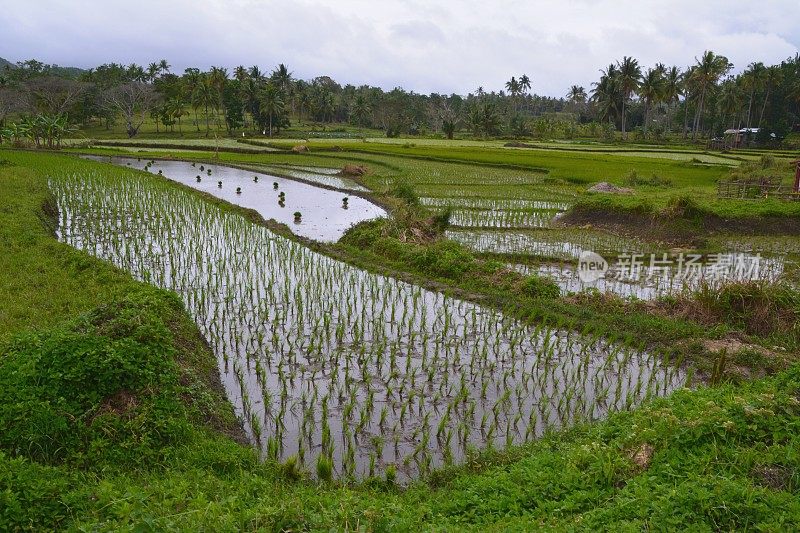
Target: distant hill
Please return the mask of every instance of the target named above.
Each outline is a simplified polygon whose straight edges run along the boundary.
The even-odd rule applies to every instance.
[[[57,65],[42,64],[43,72],[55,76],[69,78],[77,78],[87,70],[76,67],[64,67]],[[17,68],[17,64],[0,57],[0,72],[4,70],[8,67],[13,69]]]

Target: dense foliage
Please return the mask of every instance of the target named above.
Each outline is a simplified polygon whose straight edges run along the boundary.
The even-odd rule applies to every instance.
[[[659,140],[674,132],[694,138],[719,136],[728,128],[754,128],[744,141],[776,146],[800,121],[800,58],[793,57],[771,67],[755,61],[737,75],[730,75],[733,65],[723,56],[707,51],[686,69],[658,64],[646,70],[631,56],[609,65],[591,90],[573,84],[562,98],[545,97],[530,93],[534,81],[528,75],[513,76],[501,90],[487,92],[482,86],[467,95],[420,94],[397,87],[389,91],[374,86],[342,84],[324,75],[308,81],[294,78],[284,63],[268,74],[257,66],[236,68],[212,67],[207,71],[189,67],[181,74],[172,73],[166,59],[146,65],[109,63],[87,71],[56,67],[31,60],[5,67],[0,75],[0,127],[12,116],[31,114],[88,126],[102,122],[107,129],[122,117],[128,136],[135,136],[145,119],[153,120],[157,131],[184,132],[185,121],[197,132],[249,132],[272,136],[290,125],[310,122],[334,129],[319,135],[356,136],[361,128],[379,129],[388,137],[429,133],[449,138],[462,131],[476,137],[601,138],[614,139],[614,132],[621,129],[623,137],[635,130],[637,138]],[[20,142],[26,134],[12,129],[1,134]],[[356,128],[348,133],[337,131],[343,124]]]

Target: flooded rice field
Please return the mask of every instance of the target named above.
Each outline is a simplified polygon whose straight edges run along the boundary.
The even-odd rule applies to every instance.
[[[645,300],[696,290],[704,286],[717,287],[726,283],[752,281],[772,282],[797,278],[798,257],[785,247],[783,253],[777,252],[781,247],[764,247],[760,241],[748,242],[723,242],[726,252],[709,254],[667,253],[667,261],[661,261],[664,252],[651,251],[648,244],[633,239],[595,232],[528,231],[460,230],[447,231],[447,237],[481,253],[546,259],[542,264],[509,260],[509,268],[527,275],[536,274],[552,278],[565,294],[591,290]],[[596,252],[609,262],[609,272],[599,279],[583,280],[576,265],[583,253]],[[636,253],[638,265],[636,272],[619,264],[628,258],[628,267],[632,267],[631,256]],[[695,261],[691,268],[679,269],[678,262]]]
[[[339,175],[341,169],[318,167],[311,167],[295,165],[267,165],[262,168],[268,173],[273,172],[278,174],[324,186],[339,189],[346,191],[368,192],[369,190],[350,178]]]
[[[494,310],[452,298],[332,260],[221,209],[163,181],[130,173],[110,174],[100,171],[51,179],[50,186],[58,203],[60,240],[109,261],[142,280],[178,293],[218,358],[225,390],[251,439],[265,457],[282,460],[294,457],[310,471],[329,462],[338,477],[354,479],[377,474],[392,465],[402,479],[412,479],[434,468],[463,460],[470,450],[503,447],[535,439],[547,430],[602,417],[611,411],[632,408],[651,396],[666,395],[688,379],[678,363],[668,366],[659,355],[631,349],[561,329],[521,323]],[[245,182],[213,166],[212,180],[222,179],[226,188]],[[187,176],[185,166],[164,164],[163,174]]]
[[[574,293],[597,290],[601,293],[609,293],[625,298],[636,298],[642,300],[651,300],[666,296],[674,296],[697,290],[705,286],[715,288],[731,283],[755,281],[774,282],[783,278],[787,268],[787,259],[781,256],[765,257],[758,254],[738,253],[731,253],[728,266],[720,268],[719,263],[708,261],[701,263],[701,267],[692,272],[682,271],[675,267],[650,270],[647,261],[643,262],[642,267],[638,273],[627,272],[623,273],[611,266],[611,270],[602,277],[595,280],[583,280],[574,264],[542,264],[538,265],[518,264],[508,264],[509,268],[527,275],[534,274],[550,278],[560,287],[562,294]]]
[[[594,251],[601,254],[623,250],[640,250],[645,248],[645,244],[632,239],[627,239],[608,234],[584,232],[572,232],[567,236],[557,231],[502,231],[472,229],[468,230],[450,230],[445,233],[448,238],[460,243],[478,253],[492,253],[513,255],[536,256],[567,260],[577,260],[584,251]]]
[[[158,160],[151,162],[134,158],[85,156],[94,160],[144,170],[146,166],[148,171],[222,199],[239,206],[255,210],[266,219],[272,219],[285,224],[297,235],[320,241],[336,242],[351,225],[387,215],[382,208],[363,198],[260,172],[249,171],[225,166],[175,161]],[[331,181],[342,179],[330,176]],[[311,173],[303,170],[304,176]]]

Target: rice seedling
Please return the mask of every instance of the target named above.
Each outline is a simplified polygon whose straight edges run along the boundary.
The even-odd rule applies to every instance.
[[[510,446],[540,437],[546,430],[604,416],[610,411],[634,407],[650,396],[666,394],[685,383],[685,373],[667,365],[661,355],[610,343],[584,333],[566,331],[562,325],[526,324],[487,308],[337,262],[145,174],[119,169],[115,172],[55,175],[49,181],[60,211],[59,239],[111,262],[142,280],[178,293],[219,359],[223,384],[248,434],[269,460],[315,462],[318,479],[371,477],[382,467],[388,482],[416,477],[436,467],[465,460],[467,449]]]

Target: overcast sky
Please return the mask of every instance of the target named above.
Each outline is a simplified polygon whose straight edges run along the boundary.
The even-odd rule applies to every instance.
[[[647,67],[659,61],[686,67],[707,48],[729,57],[738,71],[754,60],[773,64],[797,53],[800,46],[800,0],[569,0],[505,1],[317,0],[0,0],[0,57],[15,61],[31,58],[67,66],[91,67],[106,62],[143,63],[166,58],[178,73],[186,67],[253,65],[269,70],[282,61],[301,79],[327,74],[341,83],[367,83],[387,88],[398,86],[419,92],[467,93],[482,85],[487,90],[499,90],[510,76],[527,73],[535,93],[562,97],[572,83],[589,87],[597,79],[599,69],[624,55],[632,55]]]

